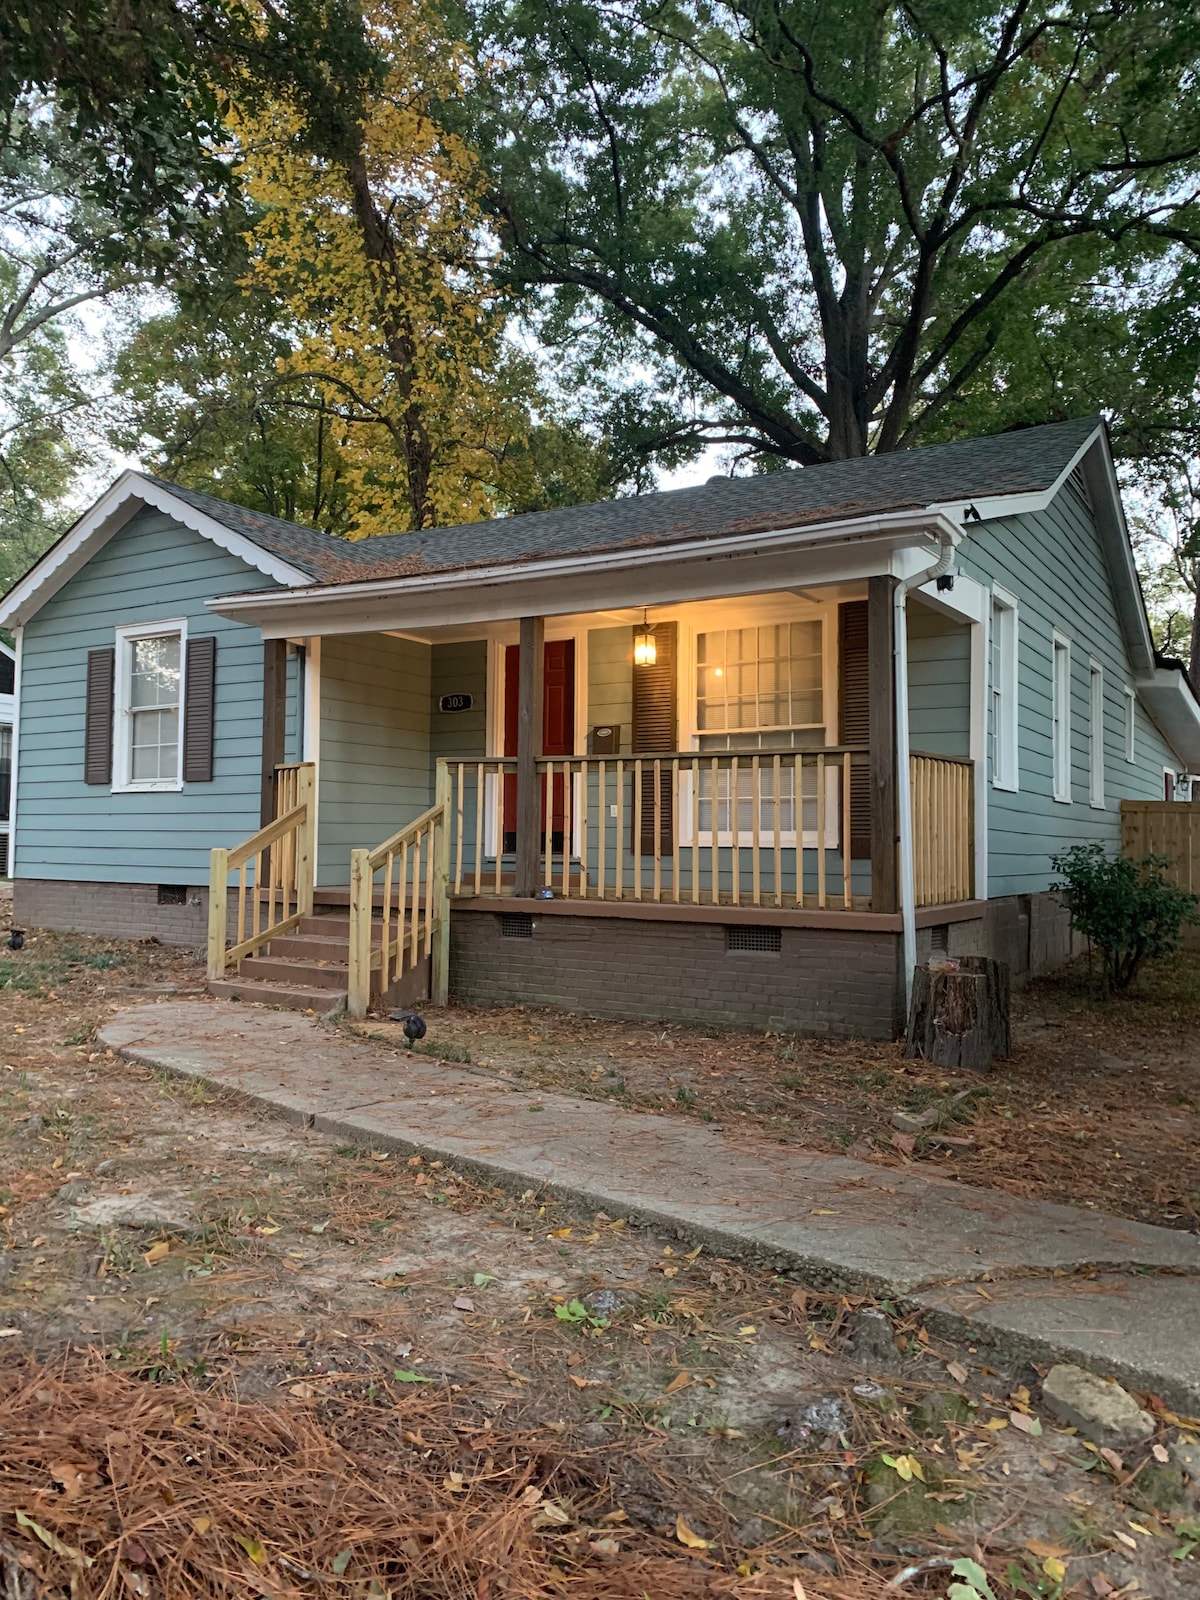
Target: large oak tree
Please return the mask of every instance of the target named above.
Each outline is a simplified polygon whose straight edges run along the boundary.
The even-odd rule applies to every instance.
[[[506,279],[528,293],[543,338],[567,351],[580,379],[622,406],[648,451],[685,454],[713,441],[737,444],[761,463],[813,463],[906,446],[934,436],[1044,417],[1056,397],[1069,410],[1078,403],[1049,380],[1036,350],[1012,347],[1015,328],[1057,352],[1073,340],[1070,306],[1169,278],[1198,238],[1197,21],[1166,0],[638,0],[478,0],[480,46],[499,63],[475,136],[491,175],[491,208],[506,245]]]

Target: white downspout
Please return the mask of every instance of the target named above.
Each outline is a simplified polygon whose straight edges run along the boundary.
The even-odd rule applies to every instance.
[[[909,592],[941,577],[950,570],[954,560],[955,540],[945,528],[937,530],[942,553],[932,566],[897,583],[894,593],[894,657],[895,725],[897,760],[897,798],[899,842],[899,883],[905,981],[905,1017],[910,1009],[916,954],[915,894],[909,743],[910,745],[906,605]]]

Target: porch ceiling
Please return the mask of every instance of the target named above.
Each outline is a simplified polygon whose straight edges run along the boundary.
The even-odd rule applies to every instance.
[[[441,627],[720,598],[890,574],[902,575],[931,559],[944,535],[957,544],[962,532],[945,514],[927,511],[912,511],[720,540],[420,576],[220,597],[207,603],[218,614],[256,626],[269,638],[389,631],[419,632]]]

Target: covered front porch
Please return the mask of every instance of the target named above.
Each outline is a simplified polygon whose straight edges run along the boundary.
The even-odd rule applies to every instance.
[[[458,624],[305,636],[270,643],[273,756],[301,755],[301,762],[270,761],[262,832],[214,864],[209,972],[225,974],[320,911],[346,918],[346,997],[352,1014],[427,981],[436,1002],[449,992],[453,930],[479,929],[478,914],[492,912],[519,936],[534,915],[686,923],[743,929],[728,948],[779,950],[782,927],[896,934],[906,894],[911,913],[969,904],[979,890],[976,820],[981,732],[979,621],[931,591],[896,606],[897,578],[886,574],[746,594]],[[218,903],[231,871],[235,926],[226,934]]]

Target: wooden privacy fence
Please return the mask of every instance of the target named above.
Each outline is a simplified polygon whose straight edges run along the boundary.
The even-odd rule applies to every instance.
[[[544,759],[537,762],[541,812],[541,885],[559,898],[778,908],[804,906],[864,909],[868,904],[869,822],[855,810],[851,772],[866,774],[866,748],[830,747],[767,753],[685,753],[638,757]],[[454,896],[511,895],[517,809],[515,760],[446,762],[451,828],[450,884]]]
[[[312,912],[314,879],[315,764],[297,763],[276,768],[276,819],[232,849],[214,848],[210,856],[207,969],[209,979],[219,979],[246,956],[252,955],[272,938],[290,930]],[[231,944],[229,937],[229,876],[237,873],[235,933]]]
[[[1167,857],[1172,864],[1169,875],[1178,886],[1194,893],[1200,893],[1200,802],[1128,800],[1121,801],[1121,849],[1126,857],[1137,859],[1149,854]]]
[[[949,904],[972,899],[974,878],[973,763],[968,760],[914,753],[910,758],[915,904],[921,906]]]
[[[350,871],[348,1013],[355,1017],[364,1017],[373,998],[384,993],[427,957],[431,961],[430,996],[434,1005],[445,1005],[448,997],[449,914],[447,886],[449,838],[448,774],[439,766],[436,804],[372,850],[351,850]],[[382,916],[373,916],[377,903]]]

